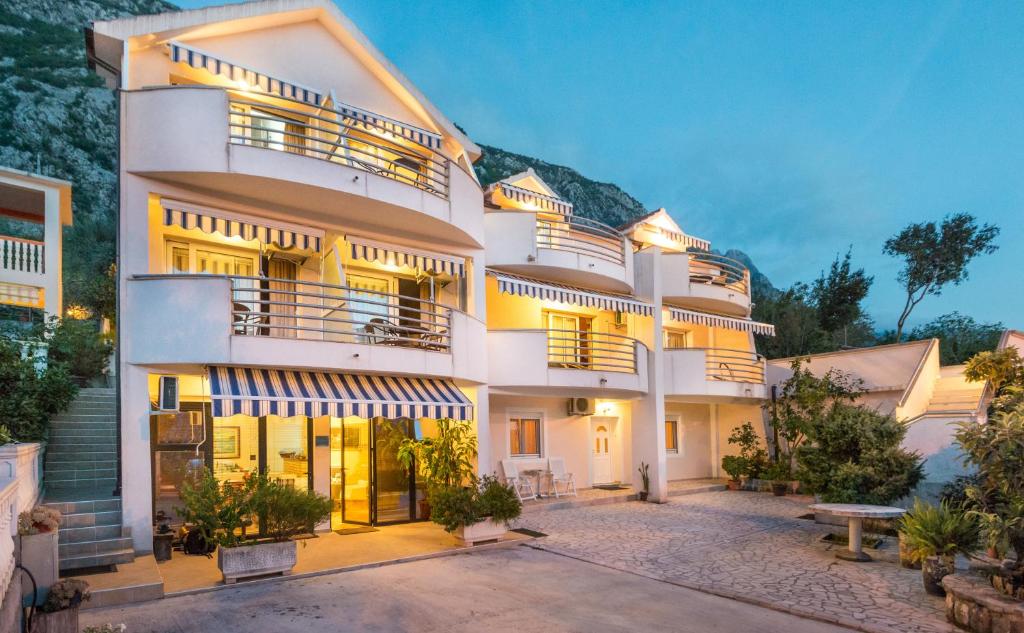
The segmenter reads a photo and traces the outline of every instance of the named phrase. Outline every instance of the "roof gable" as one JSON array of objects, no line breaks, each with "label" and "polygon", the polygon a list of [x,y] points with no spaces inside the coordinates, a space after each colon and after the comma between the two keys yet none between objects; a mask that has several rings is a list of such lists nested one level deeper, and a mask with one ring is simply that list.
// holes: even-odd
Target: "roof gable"
[{"label": "roof gable", "polygon": [[562,200],[561,196],[552,188],[534,171],[532,167],[528,167],[527,170],[505,178],[498,182],[504,183],[539,194],[555,198]]}]

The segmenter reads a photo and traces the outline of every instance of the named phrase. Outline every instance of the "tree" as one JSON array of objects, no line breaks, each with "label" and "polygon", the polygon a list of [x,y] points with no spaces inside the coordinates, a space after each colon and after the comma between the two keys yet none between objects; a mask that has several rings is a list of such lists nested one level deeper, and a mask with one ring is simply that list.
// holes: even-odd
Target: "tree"
[{"label": "tree", "polygon": [[906,321],[913,310],[927,295],[940,295],[943,287],[949,284],[958,285],[968,278],[967,266],[977,255],[994,253],[998,248],[993,242],[999,233],[999,227],[987,224],[979,226],[971,214],[960,212],[945,217],[939,226],[932,222],[910,224],[897,234],[886,241],[882,253],[903,259],[903,267],[898,276],[898,280],[903,286],[906,293],[906,301],[898,321],[895,339],[900,342]]},{"label": "tree", "polygon": [[941,365],[956,365],[964,363],[978,353],[995,349],[1004,328],[1001,323],[978,323],[972,318],[955,311],[938,317],[928,323],[914,328],[908,333],[908,340],[921,340],[935,338],[941,339]]},{"label": "tree", "polygon": [[866,275],[863,269],[851,270],[852,246],[841,260],[837,254],[828,273],[822,272],[812,286],[811,297],[817,310],[819,324],[824,331],[834,333],[845,329],[862,316],[861,302],[866,296],[873,282],[873,277]]},{"label": "tree", "polygon": [[1015,410],[1024,405],[1024,361],[1014,346],[999,350],[979,352],[966,362],[964,375],[967,380],[973,382],[988,381],[994,395],[990,408],[990,413]]},{"label": "tree", "polygon": [[775,325],[775,336],[757,336],[757,349],[769,359],[791,357],[832,350],[831,344],[827,333],[820,328],[818,315],[810,297],[810,291],[806,284],[796,283],[791,288],[773,295],[755,296],[752,319]]}]

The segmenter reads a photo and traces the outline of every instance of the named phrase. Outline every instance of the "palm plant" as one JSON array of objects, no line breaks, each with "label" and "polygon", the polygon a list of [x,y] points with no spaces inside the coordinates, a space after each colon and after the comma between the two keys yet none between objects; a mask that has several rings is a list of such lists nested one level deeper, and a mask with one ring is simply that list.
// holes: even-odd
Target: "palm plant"
[{"label": "palm plant", "polygon": [[921,561],[932,556],[952,557],[958,554],[972,554],[977,548],[980,536],[980,529],[977,521],[966,513],[944,502],[936,506],[917,499],[912,509],[900,519],[900,531],[904,534],[914,560]]},{"label": "palm plant", "polygon": [[425,481],[429,488],[436,487],[462,486],[474,480],[477,451],[477,439],[470,422],[441,419],[437,421],[437,437],[419,439],[405,438],[398,447],[397,458],[408,470],[415,463],[418,473]]}]

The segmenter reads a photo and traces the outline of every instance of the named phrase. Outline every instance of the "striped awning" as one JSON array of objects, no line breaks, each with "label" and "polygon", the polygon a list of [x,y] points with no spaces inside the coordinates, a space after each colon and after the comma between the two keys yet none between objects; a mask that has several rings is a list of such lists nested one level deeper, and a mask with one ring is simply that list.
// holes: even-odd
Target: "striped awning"
[{"label": "striped awning", "polygon": [[670,320],[703,325],[710,327],[719,327],[770,336],[775,336],[775,329],[774,325],[750,320],[692,311],[679,308],[669,307]]},{"label": "striped awning", "polygon": [[198,229],[206,233],[219,233],[227,237],[239,236],[246,240],[257,240],[266,244],[273,244],[282,248],[296,248],[320,252],[323,233],[312,229],[304,231],[293,228],[285,228],[239,219],[226,212],[207,209],[202,210],[184,207],[172,201],[162,200],[163,210],[163,225],[168,226],[178,226],[184,229]]},{"label": "striped awning", "polygon": [[350,253],[353,258],[369,261],[408,267],[440,274],[444,273],[454,276],[465,276],[465,259],[458,256],[423,251],[379,242],[355,236],[345,236],[351,247]]},{"label": "striped awning", "polygon": [[237,82],[243,82],[248,85],[248,89],[262,91],[288,99],[300,101],[319,108],[324,104],[325,98],[323,92],[292,82],[287,82],[259,72],[227,61],[178,42],[172,41],[167,44],[168,54],[173,62],[184,63],[193,68],[204,70]]},{"label": "striped awning", "polygon": [[499,187],[503,196],[512,200],[526,204],[532,204],[536,206],[540,209],[566,215],[572,214],[574,205],[559,198],[542,194],[502,182],[499,182],[491,187]]},{"label": "striped awning", "polygon": [[338,115],[361,124],[371,132],[385,131],[436,151],[441,149],[442,137],[438,134],[404,122],[360,108],[342,103],[336,103],[334,107]]},{"label": "striped awning", "polygon": [[499,292],[503,293],[608,310],[626,312],[651,317],[654,313],[654,306],[634,299],[628,296],[582,289],[566,285],[539,281],[507,273],[488,270],[487,274],[497,279]]},{"label": "striped awning", "polygon": [[272,369],[212,366],[209,370],[212,416],[225,417],[238,414],[254,416],[277,415],[283,417],[299,416],[316,417],[322,416],[347,417],[423,418],[473,420],[473,404],[451,381],[430,378],[328,373]]},{"label": "striped awning", "polygon": [[658,233],[675,242],[679,243],[686,248],[695,248],[706,251],[710,251],[710,241],[688,235],[684,233],[674,231],[655,225],[648,225],[648,228]]}]

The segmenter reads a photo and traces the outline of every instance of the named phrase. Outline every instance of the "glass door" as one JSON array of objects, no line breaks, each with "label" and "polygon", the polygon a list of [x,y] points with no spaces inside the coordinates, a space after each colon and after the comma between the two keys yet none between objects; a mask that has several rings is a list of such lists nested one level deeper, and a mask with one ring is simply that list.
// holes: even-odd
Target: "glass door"
[{"label": "glass door", "polygon": [[338,434],[341,470],[338,479],[341,523],[371,524],[372,458],[370,432],[370,421],[362,418],[349,417],[338,421]]},{"label": "glass door", "polygon": [[377,417],[373,420],[374,432],[374,523],[390,523],[410,521],[414,518],[415,481],[412,473],[401,464],[397,457],[398,448],[404,438],[412,437],[412,421],[407,419],[391,420]]},{"label": "glass door", "polygon": [[549,336],[549,362],[556,365],[565,366],[577,366],[580,362],[577,339],[580,321],[579,317],[572,315],[549,313],[548,318]]}]

